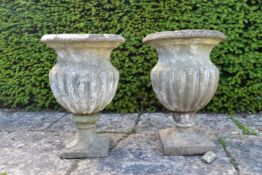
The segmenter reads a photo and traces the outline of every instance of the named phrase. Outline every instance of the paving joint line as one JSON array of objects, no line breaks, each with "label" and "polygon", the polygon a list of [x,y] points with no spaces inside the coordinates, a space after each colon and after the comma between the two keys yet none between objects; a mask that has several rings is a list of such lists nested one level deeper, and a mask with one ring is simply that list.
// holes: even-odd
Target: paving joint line
[{"label": "paving joint line", "polygon": [[131,132],[128,133],[128,136],[135,133],[136,135],[137,131],[137,127],[140,120],[141,122],[141,115],[144,113],[140,112],[139,112],[137,117],[135,121],[135,124]]},{"label": "paving joint line", "polygon": [[[121,142],[130,136],[130,135],[138,133],[136,131],[137,125],[140,120],[140,117],[141,113],[138,113],[138,115],[135,121],[135,125],[134,126],[130,132],[125,133],[123,134],[127,134],[125,136],[117,141],[116,145],[111,148],[110,150],[112,150],[116,148],[120,142]],[[111,133],[109,132],[104,132],[107,133]],[[115,132],[110,132],[113,133]],[[120,133],[122,133],[121,131]]]},{"label": "paving joint line", "polygon": [[[227,145],[224,139],[224,137],[217,135],[216,136],[216,137],[218,141],[218,142],[222,147],[226,155],[226,158],[227,156],[230,160],[231,165],[232,164],[234,168],[237,172],[238,175],[240,175],[240,173],[238,163],[236,160],[227,149]],[[222,142],[224,143],[221,143]]]},{"label": "paving joint line", "polygon": [[66,113],[61,116],[61,117],[50,124],[45,128],[42,130],[46,130],[56,123],[67,115],[67,113]]}]

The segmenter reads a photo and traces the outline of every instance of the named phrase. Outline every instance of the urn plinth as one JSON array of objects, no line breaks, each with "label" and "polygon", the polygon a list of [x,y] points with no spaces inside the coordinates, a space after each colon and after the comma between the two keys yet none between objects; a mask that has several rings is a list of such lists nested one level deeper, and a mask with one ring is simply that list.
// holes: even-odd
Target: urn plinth
[{"label": "urn plinth", "polygon": [[47,44],[47,46],[55,50],[57,54],[57,61],[49,74],[49,80],[51,89],[56,100],[64,109],[73,114],[78,130],[76,134],[66,145],[65,149],[61,152],[60,157],[65,158],[76,158],[99,157],[104,157],[108,155],[109,143],[109,139],[107,138],[96,135],[95,130],[96,126],[96,122],[99,117],[99,112],[103,110],[112,100],[116,92],[119,79],[119,73],[110,62],[110,55],[113,49],[125,42],[124,38],[120,35],[106,34],[50,34],[42,36],[41,41]]},{"label": "urn plinth", "polygon": [[226,38],[225,35],[219,31],[209,30],[183,30],[181,31],[172,31],[160,32],[147,35],[143,40],[143,42],[156,49],[158,54],[158,62],[152,70],[151,73],[151,78],[153,89],[159,101],[168,109],[175,112],[174,119],[176,122],[176,128],[169,128],[159,131],[159,134],[165,155],[184,155],[201,154],[214,149],[215,147],[214,143],[208,140],[204,134],[194,128],[196,115],[197,111],[207,105],[214,95],[218,86],[219,76],[219,71],[210,59],[210,53],[213,47]]}]

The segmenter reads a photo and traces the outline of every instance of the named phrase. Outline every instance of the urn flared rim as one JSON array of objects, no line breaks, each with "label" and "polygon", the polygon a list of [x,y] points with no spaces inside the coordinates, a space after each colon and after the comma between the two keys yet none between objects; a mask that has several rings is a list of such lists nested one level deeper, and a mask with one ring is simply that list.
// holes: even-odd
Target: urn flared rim
[{"label": "urn flared rim", "polygon": [[186,38],[184,39],[195,38],[212,38],[216,39],[225,40],[226,38],[226,37],[222,32],[215,30],[180,30],[176,31],[168,31],[152,33],[147,35],[143,40],[144,43],[148,43],[159,40],[172,39],[181,39]]},{"label": "urn flared rim", "polygon": [[109,34],[45,34],[41,39],[42,42],[47,43],[68,43],[89,42],[99,43],[102,42],[111,42],[118,43],[120,44],[125,42],[125,40],[121,35]]}]

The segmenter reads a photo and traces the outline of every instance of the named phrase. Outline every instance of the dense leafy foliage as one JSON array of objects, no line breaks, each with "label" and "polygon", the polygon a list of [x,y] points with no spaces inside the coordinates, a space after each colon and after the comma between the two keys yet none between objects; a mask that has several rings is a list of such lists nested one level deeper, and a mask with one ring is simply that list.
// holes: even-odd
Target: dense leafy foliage
[{"label": "dense leafy foliage", "polygon": [[256,112],[261,110],[262,102],[261,96],[262,92],[262,55],[258,48],[261,44],[262,17],[261,0],[193,0],[189,1],[169,0],[150,1],[146,0],[93,0],[87,1],[81,0],[0,0],[0,102],[2,107],[25,107],[30,109],[59,108],[52,95],[48,82],[48,74],[55,62],[56,54],[39,41],[43,34],[58,33],[111,33],[120,34],[126,38],[126,43],[114,51],[112,55],[112,62],[119,71],[121,76],[118,90],[113,101],[106,110],[124,112],[165,110],[156,98],[152,90],[149,74],[157,60],[156,51],[148,46],[142,44],[142,38],[148,34],[159,31],[189,29],[214,29],[224,32],[228,37],[226,41],[213,49],[211,58],[220,70],[220,83],[216,95],[204,110],[214,112]]}]

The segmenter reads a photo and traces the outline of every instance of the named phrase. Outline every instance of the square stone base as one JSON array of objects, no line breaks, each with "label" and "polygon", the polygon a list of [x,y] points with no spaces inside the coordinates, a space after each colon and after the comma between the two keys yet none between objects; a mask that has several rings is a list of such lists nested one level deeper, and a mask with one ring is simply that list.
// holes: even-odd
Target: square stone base
[{"label": "square stone base", "polygon": [[160,140],[162,144],[163,150],[165,155],[169,156],[176,155],[192,155],[203,154],[209,151],[213,151],[215,149],[215,145],[205,134],[194,128],[168,128],[166,129],[160,130],[159,133]]},{"label": "square stone base", "polygon": [[97,135],[92,129],[78,129],[78,130],[75,136],[67,143],[65,148],[59,153],[60,158],[67,159],[75,159],[94,158],[98,158],[107,157],[109,152],[110,139],[109,138]]}]

